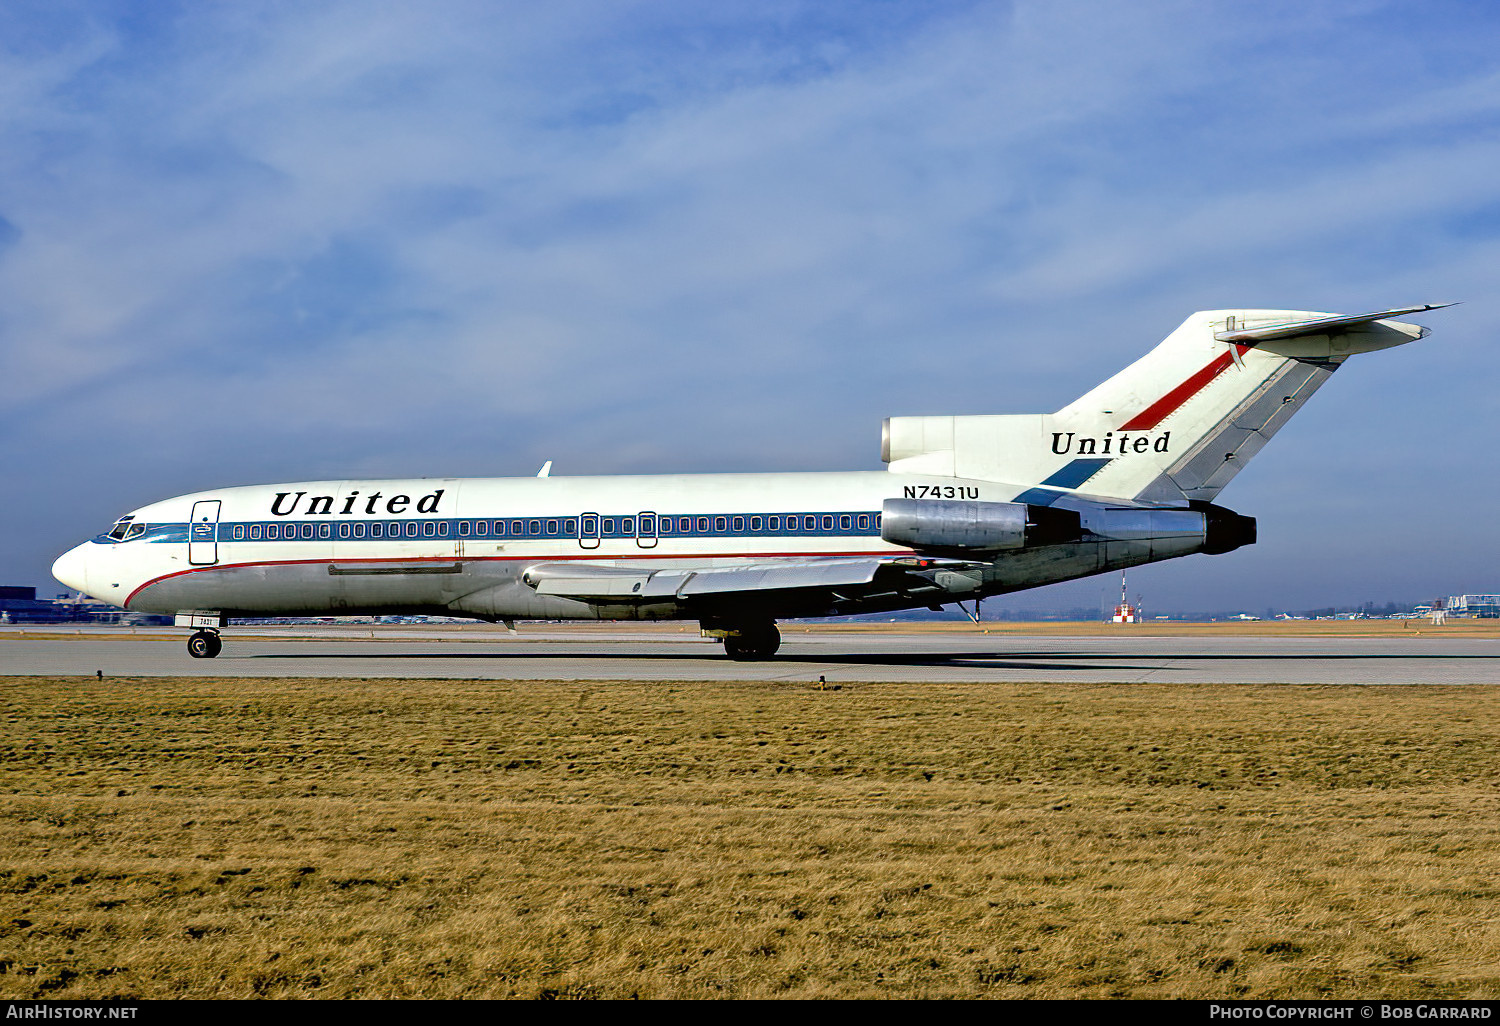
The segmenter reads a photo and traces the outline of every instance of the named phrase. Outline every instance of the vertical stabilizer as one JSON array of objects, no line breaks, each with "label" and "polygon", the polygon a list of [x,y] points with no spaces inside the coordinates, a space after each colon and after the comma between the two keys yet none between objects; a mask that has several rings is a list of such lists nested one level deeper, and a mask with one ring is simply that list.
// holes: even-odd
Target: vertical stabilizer
[{"label": "vertical stabilizer", "polygon": [[1211,499],[1350,355],[1395,346],[1424,336],[1427,329],[1387,318],[1433,306],[1348,316],[1266,309],[1196,312],[1151,352],[1053,415],[893,418],[886,425],[885,453],[892,472],[940,474],[1028,485],[1023,501],[1042,504],[1068,493],[1167,503]]}]

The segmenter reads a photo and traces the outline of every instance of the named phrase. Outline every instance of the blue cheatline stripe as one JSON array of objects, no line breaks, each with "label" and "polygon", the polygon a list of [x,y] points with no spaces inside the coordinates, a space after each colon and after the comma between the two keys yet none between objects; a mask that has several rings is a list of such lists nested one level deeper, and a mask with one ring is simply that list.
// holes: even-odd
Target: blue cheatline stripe
[{"label": "blue cheatline stripe", "polygon": [[1041,488],[1032,488],[1015,497],[1014,502],[1023,503],[1032,505],[1049,506],[1062,496],[1062,492]]},{"label": "blue cheatline stripe", "polygon": [[[578,538],[581,514],[473,518],[345,519],[333,515],[269,521],[219,521],[216,541],[223,542],[361,541],[366,542],[454,541],[571,540]],[[747,537],[849,537],[879,534],[881,515],[876,511],[782,513],[648,514],[656,519],[656,531],[637,535],[639,515],[589,515],[585,539],[633,540],[639,537],[671,539]],[[155,542],[187,542],[189,524],[151,524],[142,538]],[[123,544],[102,535],[94,541],[111,544]],[[215,540],[211,533],[199,540]],[[191,525],[196,529],[213,525]]]},{"label": "blue cheatline stripe", "polygon": [[1079,487],[1106,465],[1111,462],[1111,458],[1096,458],[1092,459],[1075,459],[1045,479],[1040,484],[1057,488],[1072,489]]},{"label": "blue cheatline stripe", "polygon": [[157,543],[180,543],[188,540],[187,524],[153,524],[147,525],[147,529],[142,537],[148,542]]}]

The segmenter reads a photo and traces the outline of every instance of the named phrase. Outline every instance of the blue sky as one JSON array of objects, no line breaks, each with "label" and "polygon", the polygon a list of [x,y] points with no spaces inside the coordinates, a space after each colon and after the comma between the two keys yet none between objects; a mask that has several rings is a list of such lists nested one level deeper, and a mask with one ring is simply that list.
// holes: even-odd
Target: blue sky
[{"label": "blue sky", "polygon": [[[878,469],[880,418],[901,414],[1053,411],[1147,350],[1193,310],[1243,305],[1347,312],[1457,299],[1466,305],[1426,316],[1429,340],[1350,362],[1220,498],[1260,520],[1262,544],[1230,555],[1166,563],[1133,576],[1155,608],[1303,607],[1500,589],[1496,439],[1500,426],[1492,333],[1500,246],[1500,10],[1474,3],[463,3],[9,3],[0,8],[0,474],[0,579],[52,589],[50,559],[136,504],[210,486],[348,476],[528,475],[549,458],[559,473]],[[1013,600],[1031,605],[1093,603],[1096,581]]]}]

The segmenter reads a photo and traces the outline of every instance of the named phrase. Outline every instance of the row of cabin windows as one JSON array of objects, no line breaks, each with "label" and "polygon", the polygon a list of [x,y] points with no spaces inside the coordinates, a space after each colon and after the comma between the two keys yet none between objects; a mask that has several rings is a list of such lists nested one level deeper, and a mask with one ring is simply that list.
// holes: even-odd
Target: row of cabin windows
[{"label": "row of cabin windows", "polygon": [[[880,529],[880,514],[777,515],[672,517],[647,514],[636,517],[602,517],[593,514],[582,516],[583,537],[654,537],[660,535],[690,535],[801,532],[805,533]],[[336,526],[339,539],[449,537],[451,521],[359,521],[338,523],[234,524],[231,531],[233,540],[293,540],[332,539]],[[534,519],[458,521],[452,526],[459,537],[578,537],[580,518],[540,518]]]},{"label": "row of cabin windows", "polygon": [[[450,524],[445,521],[394,521],[390,522],[345,522],[337,525],[337,535],[340,539],[446,537],[450,535]],[[274,524],[233,525],[231,533],[233,540],[261,540],[332,539],[334,525],[328,523]]]}]

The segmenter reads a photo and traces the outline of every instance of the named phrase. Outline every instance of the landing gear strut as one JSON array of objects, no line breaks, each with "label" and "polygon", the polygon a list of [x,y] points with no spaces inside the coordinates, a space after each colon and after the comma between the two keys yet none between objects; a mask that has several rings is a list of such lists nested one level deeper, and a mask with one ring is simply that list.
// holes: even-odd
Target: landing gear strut
[{"label": "landing gear strut", "polygon": [[198,630],[191,635],[187,642],[187,648],[190,655],[195,658],[214,658],[219,654],[222,648],[222,641],[217,631],[209,630]]},{"label": "landing gear strut", "polygon": [[780,643],[780,633],[773,622],[741,626],[736,634],[725,634],[724,641],[726,653],[730,658],[739,661],[755,661],[769,659],[776,653]]}]

